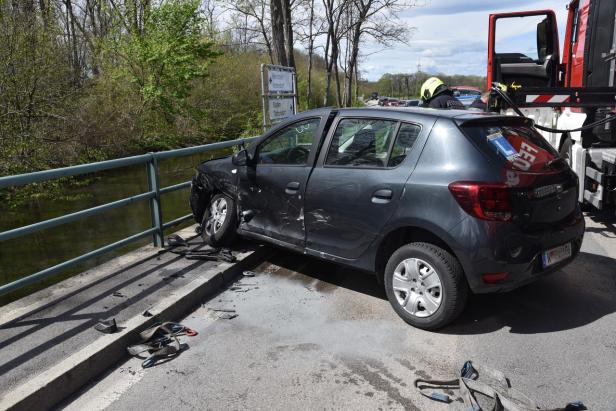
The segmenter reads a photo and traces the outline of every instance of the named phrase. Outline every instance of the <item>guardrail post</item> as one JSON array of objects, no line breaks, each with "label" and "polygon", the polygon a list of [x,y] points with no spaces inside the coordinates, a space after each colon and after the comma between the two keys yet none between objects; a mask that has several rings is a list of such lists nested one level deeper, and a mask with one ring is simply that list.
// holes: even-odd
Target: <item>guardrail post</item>
[{"label": "guardrail post", "polygon": [[157,157],[152,153],[150,153],[151,159],[146,163],[149,191],[150,191],[155,193],[154,197],[149,200],[152,227],[157,229],[153,236],[153,242],[156,247],[164,247],[164,237],[162,213],[160,197],[160,190]]}]

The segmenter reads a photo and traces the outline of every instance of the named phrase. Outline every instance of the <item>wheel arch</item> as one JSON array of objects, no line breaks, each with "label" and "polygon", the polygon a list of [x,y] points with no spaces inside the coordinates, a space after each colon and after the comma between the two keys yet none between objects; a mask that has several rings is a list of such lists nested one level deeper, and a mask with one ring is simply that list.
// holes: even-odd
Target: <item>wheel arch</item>
[{"label": "wheel arch", "polygon": [[380,284],[384,283],[384,275],[385,267],[390,256],[395,250],[404,245],[413,242],[424,242],[432,244],[442,248],[453,255],[457,259],[459,259],[450,244],[440,235],[436,234],[433,230],[416,225],[405,225],[391,230],[380,240],[375,257],[375,273]]}]

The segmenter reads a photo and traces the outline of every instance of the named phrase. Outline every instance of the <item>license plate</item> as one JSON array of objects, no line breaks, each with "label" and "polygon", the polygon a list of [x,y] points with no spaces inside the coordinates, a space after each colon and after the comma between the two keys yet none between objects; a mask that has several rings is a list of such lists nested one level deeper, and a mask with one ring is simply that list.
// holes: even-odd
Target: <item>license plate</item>
[{"label": "license plate", "polygon": [[543,267],[545,268],[552,265],[562,261],[572,256],[572,250],[571,243],[566,243],[566,244],[553,248],[542,253],[542,257]]}]

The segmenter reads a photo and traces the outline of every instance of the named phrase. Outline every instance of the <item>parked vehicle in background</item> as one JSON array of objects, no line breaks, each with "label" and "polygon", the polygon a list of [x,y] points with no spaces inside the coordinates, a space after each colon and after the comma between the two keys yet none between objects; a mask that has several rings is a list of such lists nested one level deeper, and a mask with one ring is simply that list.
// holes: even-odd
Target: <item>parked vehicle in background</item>
[{"label": "parked vehicle in background", "polygon": [[403,104],[401,104],[401,106],[408,107],[415,107],[420,106],[421,101],[417,99],[414,99],[410,100],[403,100]]},{"label": "parked vehicle in background", "polygon": [[423,329],[439,329],[454,320],[465,307],[468,292],[484,293],[508,291],[535,280],[568,264],[579,252],[585,224],[577,200],[577,183],[575,174],[525,118],[455,110],[431,110],[408,108],[368,108],[360,109],[321,109],[301,113],[274,127],[253,144],[230,157],[202,162],[193,181],[190,204],[205,241],[214,246],[228,245],[238,235],[374,273],[384,286],[393,309],[408,323]]},{"label": "parked vehicle in background", "polygon": [[480,89],[476,87],[466,86],[454,86],[449,88],[453,91],[454,98],[455,96],[465,107],[469,107],[477,98],[480,98],[482,93]]},{"label": "parked vehicle in background", "polygon": [[[598,121],[607,119],[614,114],[616,97],[616,2],[612,0],[572,0],[567,6],[568,13],[561,60],[556,16],[553,10],[537,10],[494,14],[490,15],[488,50],[487,85],[491,88],[493,81],[506,85],[509,97],[521,110],[524,115],[533,119],[537,125],[560,130],[578,130],[569,132],[555,131],[541,131],[545,138],[569,163],[579,177],[579,201],[600,209],[616,209],[616,121],[607,121],[603,124],[591,125]],[[510,33],[518,27],[536,27],[536,36],[527,36],[528,42],[510,41]]]}]

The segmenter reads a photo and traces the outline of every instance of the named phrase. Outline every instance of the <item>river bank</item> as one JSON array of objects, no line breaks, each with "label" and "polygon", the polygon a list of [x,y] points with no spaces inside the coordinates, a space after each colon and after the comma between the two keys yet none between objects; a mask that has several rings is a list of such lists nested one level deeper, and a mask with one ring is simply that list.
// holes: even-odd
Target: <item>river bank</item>
[{"label": "river bank", "polygon": [[[149,228],[151,223],[148,201],[142,201],[137,203],[26,236],[2,242],[0,246],[0,283],[4,284]],[[51,194],[40,190],[41,186],[36,187],[32,196],[23,199],[19,205],[4,202],[0,203],[0,232],[78,211],[147,191],[147,182],[145,166],[139,165],[98,173],[74,184],[59,185]],[[195,167],[202,161],[228,153],[229,150],[219,150],[214,152],[164,160],[159,163],[160,182],[162,187],[190,180],[194,174]],[[149,237],[125,247],[106,254],[51,278],[0,298],[0,304],[7,303],[56,282],[150,242]],[[164,221],[169,221],[189,213],[188,198],[189,188],[162,195],[162,212]],[[193,222],[169,229],[176,230]],[[25,190],[34,190],[30,187]]]}]

